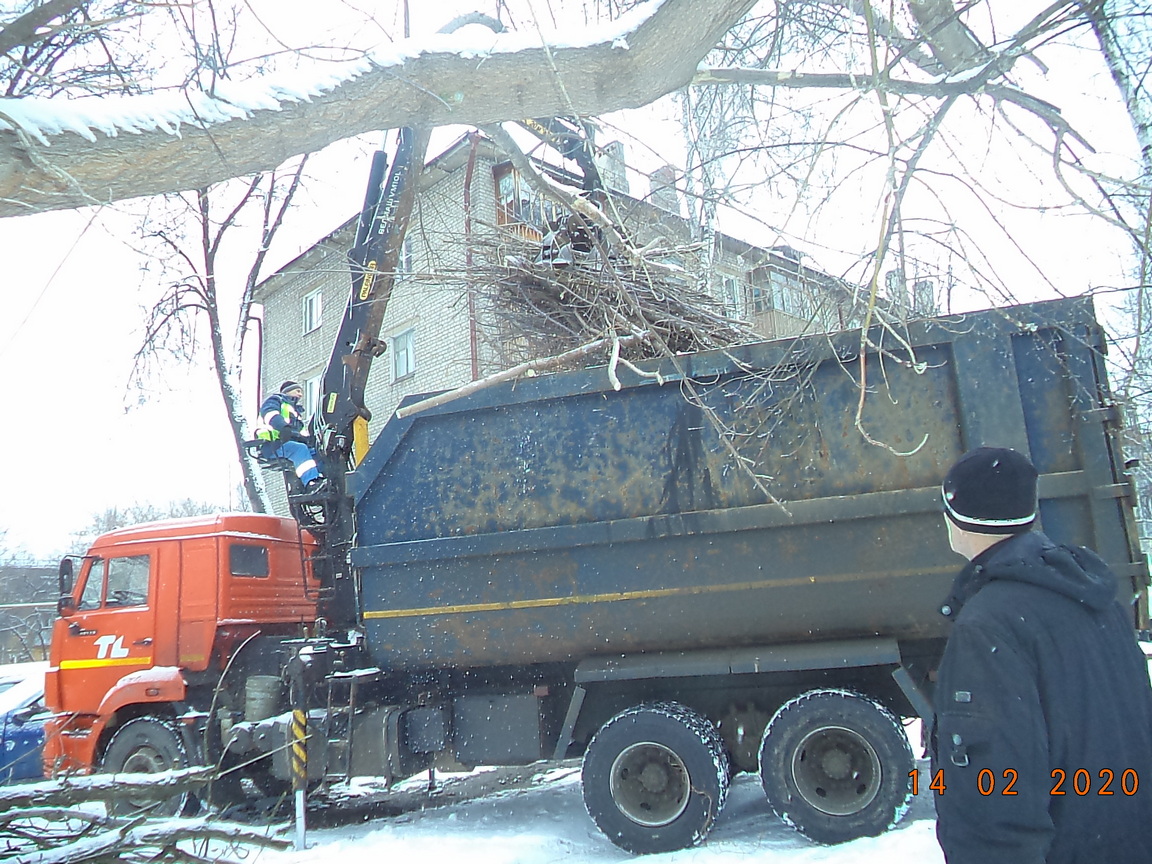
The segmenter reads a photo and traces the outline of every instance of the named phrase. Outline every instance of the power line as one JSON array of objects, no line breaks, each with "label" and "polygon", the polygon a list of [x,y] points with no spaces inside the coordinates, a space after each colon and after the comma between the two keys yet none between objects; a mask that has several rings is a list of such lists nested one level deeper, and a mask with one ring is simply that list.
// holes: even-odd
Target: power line
[{"label": "power line", "polygon": [[92,215],[69,249],[61,259],[52,273],[36,297],[32,305],[5,345],[0,346],[0,359],[4,356],[8,350],[12,346],[45,295],[64,265],[68,260],[95,220],[99,211],[95,211]]}]

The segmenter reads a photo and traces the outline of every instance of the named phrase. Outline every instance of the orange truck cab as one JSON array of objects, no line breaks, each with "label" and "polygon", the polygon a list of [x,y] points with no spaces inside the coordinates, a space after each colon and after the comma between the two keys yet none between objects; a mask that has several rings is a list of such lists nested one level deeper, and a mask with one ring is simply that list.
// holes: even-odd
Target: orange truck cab
[{"label": "orange truck cab", "polygon": [[[245,675],[278,673],[276,644],[309,635],[315,622],[318,586],[312,572],[315,539],[292,519],[257,514],[233,513],[135,525],[100,536],[75,569],[67,558],[61,567],[60,617],[54,623],[45,701],[54,714],[46,730],[45,773],[158,769],[161,763],[190,764],[214,757],[203,751],[202,729],[209,710],[233,711],[235,698],[219,685],[226,669]],[[262,650],[245,650],[258,643]]]}]

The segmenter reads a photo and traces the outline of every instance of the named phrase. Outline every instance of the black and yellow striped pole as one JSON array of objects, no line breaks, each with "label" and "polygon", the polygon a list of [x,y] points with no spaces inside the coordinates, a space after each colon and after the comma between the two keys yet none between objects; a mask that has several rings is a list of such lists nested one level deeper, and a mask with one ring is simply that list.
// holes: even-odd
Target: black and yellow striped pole
[{"label": "black and yellow striped pole", "polygon": [[302,707],[294,707],[292,712],[291,731],[291,766],[292,784],[295,801],[296,838],[295,843],[297,850],[306,849],[306,799],[307,773],[307,711]]},{"label": "black and yellow striped pole", "polygon": [[308,774],[307,733],[307,671],[311,658],[302,648],[289,662],[287,668],[290,696],[291,718],[289,740],[290,771],[295,802],[295,844],[298,851],[306,848],[306,793]]}]

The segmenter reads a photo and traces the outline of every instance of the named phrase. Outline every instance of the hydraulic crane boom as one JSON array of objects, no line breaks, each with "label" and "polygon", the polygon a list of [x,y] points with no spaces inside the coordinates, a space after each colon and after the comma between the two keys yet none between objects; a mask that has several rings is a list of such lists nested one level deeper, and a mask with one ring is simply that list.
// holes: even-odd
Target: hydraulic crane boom
[{"label": "hydraulic crane boom", "polygon": [[357,603],[355,581],[346,558],[355,532],[352,504],[346,493],[347,474],[367,450],[367,422],[371,415],[364,403],[364,393],[372,362],[387,346],[378,339],[394,284],[426,154],[429,131],[407,127],[400,130],[396,152],[389,171],[385,153],[375,153],[364,205],[358,223],[355,242],[349,253],[351,284],[347,303],[321,383],[320,401],[312,423],[317,461],[328,484],[320,493],[288,494],[293,515],[319,538],[321,554],[313,562],[321,586],[318,604],[319,618],[338,629],[356,621]]},{"label": "hydraulic crane boom", "polygon": [[[359,220],[355,244],[350,251],[351,291],[322,381],[321,398],[314,424],[318,451],[328,477],[342,474],[350,459],[355,462],[363,457],[363,449],[354,445],[356,427],[364,425],[371,416],[364,403],[364,391],[373,359],[386,349],[379,336],[400,261],[429,137],[427,131],[406,127],[400,130],[395,158],[384,182],[387,158],[383,151],[375,153],[365,204]],[[361,435],[364,448],[367,436]]]},{"label": "hydraulic crane boom", "polygon": [[[362,458],[367,446],[366,423],[371,415],[365,404],[364,393],[372,361],[387,348],[378,338],[393,286],[416,196],[416,191],[428,144],[428,131],[407,127],[400,130],[397,150],[385,182],[387,156],[382,150],[374,156],[365,203],[359,219],[355,243],[349,254],[352,280],[348,303],[323,376],[320,404],[314,423],[319,458],[324,462],[325,476],[334,477]],[[590,193],[601,192],[602,184],[587,134],[580,121],[564,118],[520,120],[521,125],[565,157],[576,161],[583,173],[583,188]]]},{"label": "hydraulic crane boom", "polygon": [[557,151],[563,157],[574,161],[580,166],[582,173],[582,189],[587,193],[602,193],[603,189],[602,179],[594,158],[590,133],[583,123],[577,119],[554,117],[555,118],[529,119],[517,121],[520,125]]}]

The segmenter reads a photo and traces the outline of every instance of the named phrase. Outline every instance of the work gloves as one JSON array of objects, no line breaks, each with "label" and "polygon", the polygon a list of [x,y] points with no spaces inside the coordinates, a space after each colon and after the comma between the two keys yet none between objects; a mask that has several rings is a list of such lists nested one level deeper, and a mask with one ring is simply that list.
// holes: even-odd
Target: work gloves
[{"label": "work gloves", "polygon": [[310,444],[307,436],[298,431],[289,428],[279,429],[279,435],[282,442],[295,441],[306,444]]}]

